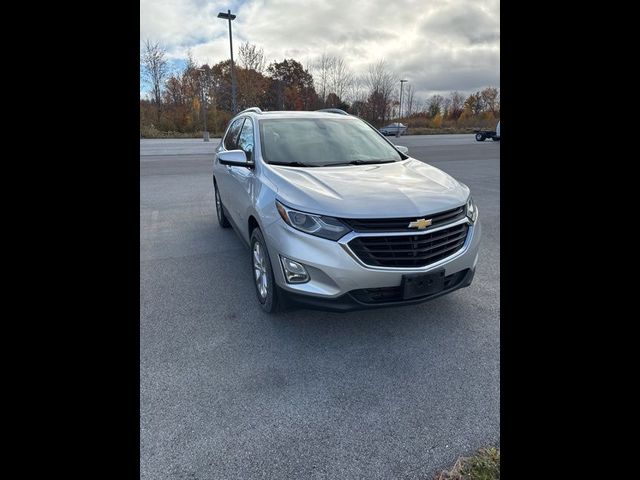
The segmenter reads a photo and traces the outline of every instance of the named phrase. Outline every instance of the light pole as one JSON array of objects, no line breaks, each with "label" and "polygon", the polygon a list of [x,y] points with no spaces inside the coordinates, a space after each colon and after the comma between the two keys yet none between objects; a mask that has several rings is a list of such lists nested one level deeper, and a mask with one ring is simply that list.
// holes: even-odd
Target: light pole
[{"label": "light pole", "polygon": [[232,30],[231,21],[235,19],[236,15],[231,14],[231,10],[228,10],[227,13],[221,12],[216,16],[219,18],[226,19],[228,20],[229,30],[230,47],[231,57],[231,71],[232,93],[232,109],[234,115],[237,111],[236,104],[236,88],[234,66],[233,54],[232,37]]},{"label": "light pole", "polygon": [[209,133],[207,129],[207,105],[205,93],[204,88],[203,76],[205,72],[204,68],[197,69],[200,73],[201,96],[203,108],[204,127],[203,136],[203,142],[209,142]]},{"label": "light pole", "polygon": [[[403,84],[409,80],[403,79],[400,80],[401,86],[400,98],[399,111],[399,119],[402,118],[402,106],[403,88]],[[398,124],[397,130],[396,137],[400,137],[400,128]]]}]

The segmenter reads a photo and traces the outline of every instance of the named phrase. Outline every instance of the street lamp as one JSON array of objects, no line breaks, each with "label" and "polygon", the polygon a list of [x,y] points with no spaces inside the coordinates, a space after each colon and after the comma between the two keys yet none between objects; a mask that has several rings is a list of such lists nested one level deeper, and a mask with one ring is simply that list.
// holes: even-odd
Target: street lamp
[{"label": "street lamp", "polygon": [[230,47],[231,57],[231,71],[232,93],[232,110],[235,115],[237,110],[236,105],[236,88],[234,66],[233,54],[232,37],[232,30],[231,21],[235,19],[236,15],[231,14],[231,10],[228,10],[227,13],[221,12],[216,16],[219,18],[228,20],[229,30]]},{"label": "street lamp", "polygon": [[[399,113],[399,119],[402,118],[402,104],[403,88],[403,84],[409,80],[403,79],[400,80],[401,86],[400,98]],[[400,127],[398,126],[397,130],[396,137],[400,137]]]},{"label": "street lamp", "polygon": [[203,108],[204,125],[203,138],[203,142],[209,142],[209,133],[207,129],[207,106],[205,93],[204,88],[204,83],[202,77],[205,72],[204,68],[197,69],[200,73],[201,96]]}]

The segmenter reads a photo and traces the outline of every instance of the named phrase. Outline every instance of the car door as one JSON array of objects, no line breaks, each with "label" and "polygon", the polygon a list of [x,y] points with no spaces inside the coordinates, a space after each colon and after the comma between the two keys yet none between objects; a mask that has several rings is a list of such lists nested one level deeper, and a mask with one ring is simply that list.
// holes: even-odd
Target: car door
[{"label": "car door", "polygon": [[[255,176],[255,170],[252,168],[233,166],[228,168],[228,177],[230,190],[229,193],[231,200],[233,211],[234,220],[238,228],[240,228],[245,236],[248,236],[248,218],[252,203],[252,198],[254,190]],[[254,162],[254,125],[252,119],[248,117],[245,119],[237,140],[237,144],[236,148],[244,151],[249,162]]]},{"label": "car door", "polygon": [[[233,206],[231,196],[232,190],[230,176],[229,167],[218,163],[214,168],[214,172],[221,199],[227,211],[231,214]],[[216,150],[216,154],[223,151],[237,149],[237,141],[245,118],[238,118],[229,127],[225,136]]]}]

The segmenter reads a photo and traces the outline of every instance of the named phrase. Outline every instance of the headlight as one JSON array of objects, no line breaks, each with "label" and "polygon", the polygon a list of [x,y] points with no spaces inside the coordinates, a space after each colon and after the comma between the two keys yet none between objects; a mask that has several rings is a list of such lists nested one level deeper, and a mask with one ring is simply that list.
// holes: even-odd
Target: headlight
[{"label": "headlight", "polygon": [[471,196],[470,196],[467,202],[466,207],[466,213],[467,217],[472,221],[470,222],[474,222],[477,220],[478,214],[478,210]]},{"label": "headlight", "polygon": [[276,201],[276,206],[279,213],[283,220],[289,225],[294,228],[309,234],[332,240],[337,240],[350,231],[344,224],[337,219],[331,217],[315,215],[298,211],[285,206]]}]

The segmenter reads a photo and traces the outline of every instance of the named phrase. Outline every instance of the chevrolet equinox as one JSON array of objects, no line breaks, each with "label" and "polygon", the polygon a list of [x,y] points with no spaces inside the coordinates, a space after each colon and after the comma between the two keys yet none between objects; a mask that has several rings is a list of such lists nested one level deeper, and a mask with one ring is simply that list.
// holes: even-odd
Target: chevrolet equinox
[{"label": "chevrolet equinox", "polygon": [[265,311],[273,312],[288,304],[338,311],[419,303],[470,285],[475,274],[481,231],[477,209],[468,187],[437,168],[410,157],[406,147],[395,146],[365,121],[336,109],[307,112],[296,111],[264,112],[254,107],[241,112],[232,119],[215,153],[213,179],[216,213],[221,228],[232,226],[250,248],[251,270],[258,301]]}]

